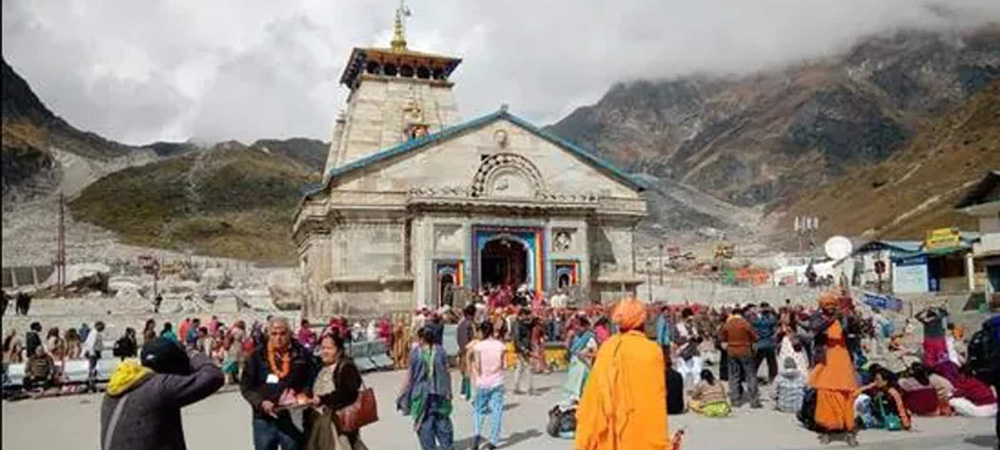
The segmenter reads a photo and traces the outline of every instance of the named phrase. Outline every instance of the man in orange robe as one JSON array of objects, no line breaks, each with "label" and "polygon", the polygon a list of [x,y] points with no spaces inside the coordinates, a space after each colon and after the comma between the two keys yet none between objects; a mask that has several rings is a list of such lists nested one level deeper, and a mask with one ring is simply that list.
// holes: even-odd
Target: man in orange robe
[{"label": "man in orange robe", "polygon": [[821,442],[829,442],[829,433],[846,433],[849,444],[853,446],[857,445],[854,420],[854,407],[855,393],[858,388],[857,379],[849,353],[846,347],[845,333],[841,323],[842,316],[839,309],[839,301],[834,294],[825,294],[820,299],[820,311],[813,321],[813,330],[826,336],[824,347],[816,349],[817,363],[810,375],[809,384],[816,389],[816,401],[815,422],[825,432],[820,435]]},{"label": "man in orange robe", "polygon": [[646,316],[644,306],[636,299],[627,299],[618,304],[612,316],[620,331],[601,345],[578,407],[575,446],[577,450],[663,450],[669,447],[667,420],[664,362],[660,346],[646,338],[642,331]]}]

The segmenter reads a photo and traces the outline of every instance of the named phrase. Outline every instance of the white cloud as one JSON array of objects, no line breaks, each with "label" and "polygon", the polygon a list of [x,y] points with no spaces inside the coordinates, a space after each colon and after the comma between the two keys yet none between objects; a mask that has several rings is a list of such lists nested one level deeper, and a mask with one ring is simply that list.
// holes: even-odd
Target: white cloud
[{"label": "white cloud", "polygon": [[[3,54],[53,110],[80,127],[131,143],[168,139],[243,139],[304,135],[328,140],[332,121],[347,92],[336,84],[350,49],[356,45],[387,45],[395,0],[211,0],[3,0]],[[455,55],[466,59],[453,76],[462,113],[469,117],[508,102],[514,111],[542,124],[555,121],[576,106],[597,100],[611,83],[628,79],[670,77],[693,73],[742,73],[844,50],[862,36],[904,28],[959,29],[1000,21],[1000,3],[996,0],[764,0],[622,0],[616,2],[413,0],[408,35],[411,48]]]}]

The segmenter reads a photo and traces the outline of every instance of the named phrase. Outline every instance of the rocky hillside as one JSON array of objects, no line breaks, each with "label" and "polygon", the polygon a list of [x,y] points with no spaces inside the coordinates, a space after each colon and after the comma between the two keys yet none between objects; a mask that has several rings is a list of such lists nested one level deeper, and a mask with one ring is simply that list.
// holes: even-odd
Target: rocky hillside
[{"label": "rocky hillside", "polygon": [[852,235],[919,239],[930,229],[954,226],[973,231],[977,226],[973,218],[956,212],[953,207],[965,193],[990,170],[1000,169],[1000,80],[996,80],[957,109],[921,127],[913,139],[887,159],[875,165],[855,170],[831,183],[805,190],[790,201],[776,204],[771,216],[778,221],[778,229],[789,230],[796,215],[818,215],[824,229]]},{"label": "rocky hillside", "polygon": [[597,104],[580,108],[549,128],[554,133],[589,147],[630,170],[660,179],[682,183],[738,206],[761,206],[792,196],[804,188],[828,182],[859,167],[881,162],[903,148],[921,126],[959,105],[1000,76],[1000,26],[962,35],[944,35],[910,32],[867,39],[836,58],[810,62],[776,71],[738,78],[688,77],[663,81],[641,81],[619,84],[610,89]]},{"label": "rocky hillside", "polygon": [[53,190],[62,180],[65,172],[59,163],[60,153],[95,161],[109,161],[134,153],[135,148],[104,139],[95,134],[80,131],[50,111],[32,91],[28,83],[7,64],[6,60],[2,60],[2,180],[4,203],[46,194]]},{"label": "rocky hillside", "polygon": [[89,186],[69,205],[74,218],[114,231],[128,244],[188,251],[200,254],[260,261],[281,262],[294,261],[294,247],[290,238],[292,215],[304,189],[320,181],[319,171],[278,153],[256,145],[248,147],[236,142],[226,142],[215,146],[143,166],[130,168],[108,175]]}]

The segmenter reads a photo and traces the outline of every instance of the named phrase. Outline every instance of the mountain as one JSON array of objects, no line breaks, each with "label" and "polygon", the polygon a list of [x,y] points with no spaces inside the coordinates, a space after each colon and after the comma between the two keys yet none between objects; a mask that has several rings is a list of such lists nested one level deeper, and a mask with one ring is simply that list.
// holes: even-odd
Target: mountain
[{"label": "mountain", "polygon": [[75,219],[91,223],[116,232],[125,243],[251,260],[287,263],[295,261],[295,250],[290,237],[293,213],[304,189],[321,181],[320,172],[280,153],[256,144],[248,147],[233,140],[142,166],[128,168],[108,175],[85,188],[68,206]]},{"label": "mountain", "polygon": [[[76,161],[79,157],[89,161],[108,162],[120,158],[136,158],[135,148],[105,139],[95,134],[79,130],[51,112],[33,92],[27,82],[16,73],[6,60],[2,59],[2,138],[2,180],[4,204],[19,198],[31,198],[53,192],[66,175],[63,165],[59,163],[62,154]],[[88,167],[81,167],[77,172],[89,171]]]},{"label": "mountain", "polygon": [[906,145],[878,164],[854,170],[831,183],[812,187],[789,200],[773,206],[770,216],[778,222],[776,229],[790,230],[795,215],[814,215],[819,217],[823,230],[834,230],[838,233],[871,237],[921,239],[927,230],[955,226],[965,230],[977,230],[975,218],[954,211],[954,206],[965,193],[990,170],[1000,169],[1000,79],[994,81],[962,105],[938,119],[925,124]]},{"label": "mountain", "polygon": [[329,150],[330,144],[319,140],[304,138],[293,138],[285,140],[265,139],[259,140],[253,143],[251,147],[259,148],[265,151],[282,155],[299,162],[317,172],[321,172],[325,165]]},{"label": "mountain", "polygon": [[660,81],[638,81],[614,85],[596,104],[579,108],[548,129],[560,136],[575,141],[631,171],[683,184],[738,207],[761,207],[794,195],[802,189],[832,181],[860,167],[879,163],[904,147],[921,126],[956,107],[1000,76],[1000,25],[962,34],[941,34],[911,31],[863,40],[841,55],[763,73],[739,77],[692,76]]}]

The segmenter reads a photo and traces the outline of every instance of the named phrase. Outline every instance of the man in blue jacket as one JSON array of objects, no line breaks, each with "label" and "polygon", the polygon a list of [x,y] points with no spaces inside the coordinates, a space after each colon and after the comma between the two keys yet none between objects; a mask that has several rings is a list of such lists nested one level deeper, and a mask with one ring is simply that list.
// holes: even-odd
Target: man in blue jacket
[{"label": "man in blue jacket", "polygon": [[[762,302],[759,310],[755,311],[751,319],[751,323],[756,331],[758,338],[755,348],[755,367],[759,368],[763,361],[767,361],[768,371],[767,383],[772,383],[778,373],[778,369],[776,355],[776,330],[778,322],[778,316],[768,303]],[[756,372],[752,375],[756,376]]]}]

